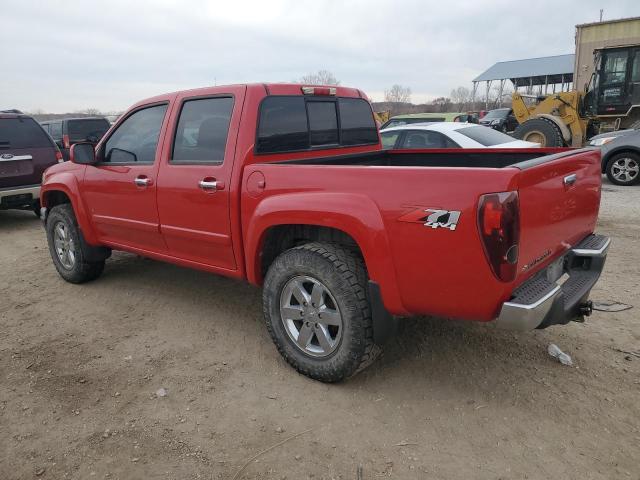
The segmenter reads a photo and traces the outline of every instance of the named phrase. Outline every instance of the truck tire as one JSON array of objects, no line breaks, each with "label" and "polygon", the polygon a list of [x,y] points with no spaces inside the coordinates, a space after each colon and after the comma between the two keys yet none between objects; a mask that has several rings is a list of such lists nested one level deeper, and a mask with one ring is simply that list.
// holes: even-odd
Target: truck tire
[{"label": "truck tire", "polygon": [[290,249],[278,256],[271,265],[265,278],[263,294],[263,309],[268,330],[282,357],[299,372],[311,378],[324,382],[337,382],[356,374],[374,361],[382,350],[374,343],[371,310],[367,292],[367,275],[363,261],[359,255],[340,245],[314,242]]},{"label": "truck tire", "polygon": [[82,248],[81,232],[79,228],[71,204],[62,204],[52,208],[46,223],[46,232],[49,249],[55,268],[63,279],[71,283],[79,284],[96,279],[103,273],[105,260],[90,262],[86,261],[84,252]]},{"label": "truck tire", "polygon": [[608,178],[613,184],[623,186],[629,186],[637,184],[640,180],[640,157],[638,154],[631,152],[621,152],[614,155],[607,161],[607,163],[605,171]]},{"label": "truck tire", "polygon": [[517,126],[514,132],[513,136],[518,139],[533,142],[539,143],[541,147],[560,147],[564,146],[564,141],[560,129],[550,120],[543,118],[533,118]]}]

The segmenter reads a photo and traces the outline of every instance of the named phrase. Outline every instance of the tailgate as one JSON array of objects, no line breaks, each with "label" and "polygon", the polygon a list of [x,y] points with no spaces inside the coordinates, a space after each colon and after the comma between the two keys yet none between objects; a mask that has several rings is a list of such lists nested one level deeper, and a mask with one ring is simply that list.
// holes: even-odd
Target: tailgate
[{"label": "tailgate", "polygon": [[37,122],[33,118],[21,116],[6,118],[0,117],[0,188],[6,188],[40,184],[43,171],[50,166],[57,163],[56,148],[52,140]]},{"label": "tailgate", "polygon": [[518,179],[518,186],[521,228],[517,283],[521,283],[533,273],[539,270],[594,231],[599,210],[601,181],[601,157],[599,149],[582,149],[527,161],[514,165],[521,170]]},{"label": "tailgate", "polygon": [[0,188],[6,188],[19,186],[40,184],[43,171],[48,167],[57,162],[54,148],[50,146],[48,147],[39,147],[18,149],[14,148],[0,150]]}]

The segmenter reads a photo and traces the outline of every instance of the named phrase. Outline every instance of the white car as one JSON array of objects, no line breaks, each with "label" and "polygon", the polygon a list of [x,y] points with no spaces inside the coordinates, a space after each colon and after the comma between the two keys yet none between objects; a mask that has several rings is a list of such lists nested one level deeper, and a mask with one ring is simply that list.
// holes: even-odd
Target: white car
[{"label": "white car", "polygon": [[495,130],[491,128],[470,123],[445,122],[437,123],[408,124],[381,130],[382,146],[386,149],[437,149],[460,148],[470,149],[475,148],[538,148],[541,144],[515,139],[504,133]]}]

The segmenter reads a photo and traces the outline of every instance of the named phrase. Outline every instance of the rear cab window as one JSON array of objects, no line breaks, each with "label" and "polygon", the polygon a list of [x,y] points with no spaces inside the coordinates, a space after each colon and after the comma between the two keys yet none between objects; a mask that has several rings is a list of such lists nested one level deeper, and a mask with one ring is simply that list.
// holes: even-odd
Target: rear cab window
[{"label": "rear cab window", "polygon": [[0,118],[0,151],[12,148],[18,149],[27,148],[33,148],[52,147],[53,144],[51,139],[37,122],[33,118],[27,117],[18,117],[16,118]]},{"label": "rear cab window", "polygon": [[77,120],[69,120],[67,123],[67,129],[70,142],[75,143],[86,141],[98,142],[110,127],[109,122],[105,119],[79,119]]},{"label": "rear cab window", "polygon": [[260,154],[302,151],[323,148],[335,148],[374,144],[378,144],[378,133],[370,104],[362,98],[289,96],[269,96],[263,100],[260,107],[256,147],[256,153]]},{"label": "rear cab window", "polygon": [[482,126],[473,126],[471,127],[457,129],[456,132],[465,136],[485,146],[492,146],[512,142],[516,140],[513,137],[490,128]]}]

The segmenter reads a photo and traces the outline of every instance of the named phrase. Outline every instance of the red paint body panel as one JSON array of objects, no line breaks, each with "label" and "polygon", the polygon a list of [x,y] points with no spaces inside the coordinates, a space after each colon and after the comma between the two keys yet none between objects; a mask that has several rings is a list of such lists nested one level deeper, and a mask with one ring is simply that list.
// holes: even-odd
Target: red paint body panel
[{"label": "red paint body panel", "polygon": [[[600,199],[600,158],[597,150],[536,149],[535,155],[559,154],[542,161],[501,168],[349,165],[282,163],[292,159],[306,161],[340,155],[380,152],[380,145],[311,150],[302,152],[261,155],[254,154],[259,104],[268,95],[301,95],[301,85],[282,84],[255,84],[197,89],[160,96],[138,103],[128,111],[159,102],[168,102],[154,165],[86,166],[69,163],[53,166],[46,172],[42,190],[44,206],[48,206],[47,192],[62,191],[71,199],[80,226],[90,245],[105,245],[181,265],[245,279],[256,284],[262,284],[261,255],[267,231],[274,226],[296,224],[330,227],[348,233],[361,248],[370,278],[379,283],[386,308],[393,314],[428,314],[485,321],[495,318],[502,303],[508,299],[515,288],[594,230]],[[222,164],[186,165],[170,163],[173,140],[181,107],[184,100],[221,95],[234,96],[234,106]],[[494,275],[485,257],[477,223],[478,201],[483,194],[518,190],[521,218],[519,273],[513,282],[500,282]],[[441,209],[461,212],[456,229],[426,227],[423,223],[398,220],[416,209]],[[451,155],[450,150],[406,150],[389,152],[400,161],[403,155]],[[203,191],[197,184],[202,180],[215,180],[225,185],[214,193]],[[341,97],[366,98],[359,90],[337,86],[336,95]],[[144,189],[134,185],[133,180],[142,174],[152,182]],[[578,180],[573,186],[565,187],[563,178],[575,174]],[[549,249],[550,253],[532,267],[525,266]],[[126,114],[102,139],[104,143],[124,119]],[[492,156],[492,149],[464,152]],[[520,150],[499,150],[500,155],[524,153]]]}]

